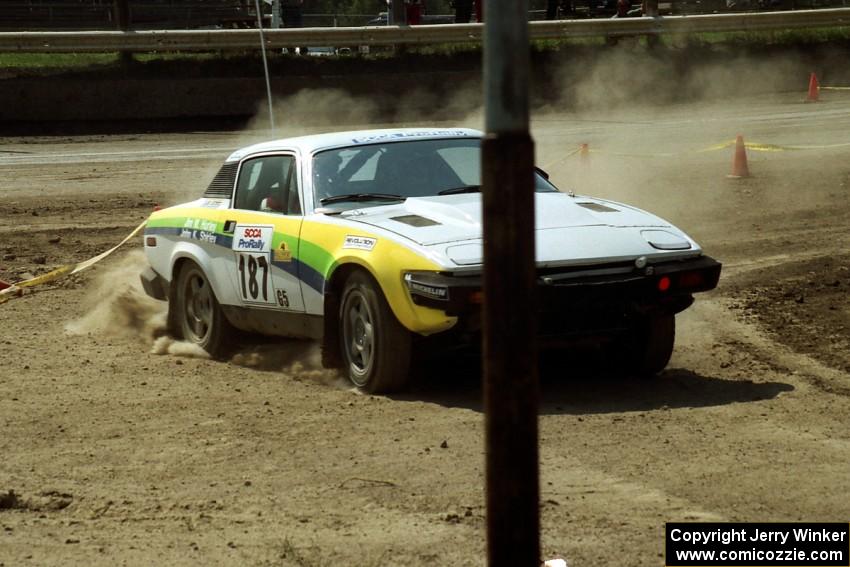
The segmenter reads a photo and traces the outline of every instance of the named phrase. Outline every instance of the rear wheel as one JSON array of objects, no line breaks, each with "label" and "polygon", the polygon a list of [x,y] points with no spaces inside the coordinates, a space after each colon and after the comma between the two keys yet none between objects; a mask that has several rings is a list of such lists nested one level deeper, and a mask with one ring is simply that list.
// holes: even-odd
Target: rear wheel
[{"label": "rear wheel", "polygon": [[220,357],[226,354],[228,344],[233,332],[233,328],[225,317],[209,282],[202,269],[193,262],[189,261],[181,267],[174,281],[173,299],[169,304],[169,321],[172,333],[186,341],[196,344],[215,357]]},{"label": "rear wheel", "polygon": [[398,322],[377,284],[367,274],[357,271],[347,279],[339,311],[340,344],[346,373],[353,384],[363,391],[369,393],[386,393],[403,389],[407,382],[410,366],[411,344],[411,333]]},{"label": "rear wheel", "polygon": [[618,369],[628,374],[644,378],[654,377],[666,367],[671,357],[675,341],[675,316],[670,314],[645,317],[641,320],[628,332],[609,346],[609,353]]}]

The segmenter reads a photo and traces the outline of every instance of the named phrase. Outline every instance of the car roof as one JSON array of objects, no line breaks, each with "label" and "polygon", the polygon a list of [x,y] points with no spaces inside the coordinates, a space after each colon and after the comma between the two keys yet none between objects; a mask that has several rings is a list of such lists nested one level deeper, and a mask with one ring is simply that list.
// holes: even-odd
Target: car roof
[{"label": "car roof", "polygon": [[479,130],[463,128],[400,128],[396,129],[382,129],[351,131],[319,134],[287,138],[255,144],[235,151],[227,158],[227,162],[238,161],[247,156],[259,153],[284,150],[297,150],[304,154],[311,154],[321,150],[386,142],[398,142],[416,139],[479,138],[483,135]]}]

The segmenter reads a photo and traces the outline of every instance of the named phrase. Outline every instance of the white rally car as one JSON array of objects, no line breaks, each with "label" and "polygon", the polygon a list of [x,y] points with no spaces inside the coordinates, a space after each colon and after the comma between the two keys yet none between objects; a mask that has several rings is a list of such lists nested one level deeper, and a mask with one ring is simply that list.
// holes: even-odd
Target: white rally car
[{"label": "white rally car", "polygon": [[[412,355],[443,337],[442,344],[476,344],[480,337],[482,254],[480,132],[466,129],[400,129],[336,133],[279,140],[239,149],[227,159],[201,198],[153,213],[146,225],[144,243],[150,266],[141,277],[150,296],[168,300],[170,331],[220,357],[228,351],[234,329],[279,336],[321,339],[325,365],[342,368],[355,385],[367,392],[387,392],[404,387]],[[537,270],[539,274],[539,332],[542,340],[594,339],[634,374],[653,375],[667,366],[674,342],[674,315],[692,304],[692,293],[715,288],[721,267],[682,231],[656,216],[625,205],[559,191],[540,170],[535,180]]]}]

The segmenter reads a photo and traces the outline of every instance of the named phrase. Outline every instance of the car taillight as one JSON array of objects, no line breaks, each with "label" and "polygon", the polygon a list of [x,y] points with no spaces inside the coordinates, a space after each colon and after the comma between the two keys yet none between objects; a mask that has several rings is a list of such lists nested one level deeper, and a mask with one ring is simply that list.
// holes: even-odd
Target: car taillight
[{"label": "car taillight", "polygon": [[658,280],[657,285],[658,291],[665,292],[669,290],[671,286],[671,279],[667,276],[663,276]]}]

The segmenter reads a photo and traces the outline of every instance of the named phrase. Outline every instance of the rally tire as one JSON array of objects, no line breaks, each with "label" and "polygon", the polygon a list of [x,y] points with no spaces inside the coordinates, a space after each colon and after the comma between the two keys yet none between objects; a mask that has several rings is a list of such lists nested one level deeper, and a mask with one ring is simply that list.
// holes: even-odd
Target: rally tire
[{"label": "rally tire", "polygon": [[347,279],[339,309],[339,325],[340,347],[343,364],[343,371],[357,388],[367,393],[388,393],[402,390],[407,384],[410,365],[412,337],[410,331],[401,325],[393,313],[378,285],[370,276],[361,271],[355,271]]},{"label": "rally tire", "polygon": [[668,364],[672,354],[675,342],[675,317],[672,313],[645,317],[634,325],[632,329],[609,347],[609,353],[618,369],[623,373],[641,378],[652,378],[658,375]]},{"label": "rally tire", "polygon": [[181,266],[174,279],[168,315],[169,329],[174,336],[199,346],[215,358],[222,358],[226,356],[235,330],[226,318],[217,299],[210,283],[203,271],[197,264],[191,261],[186,261]]}]

